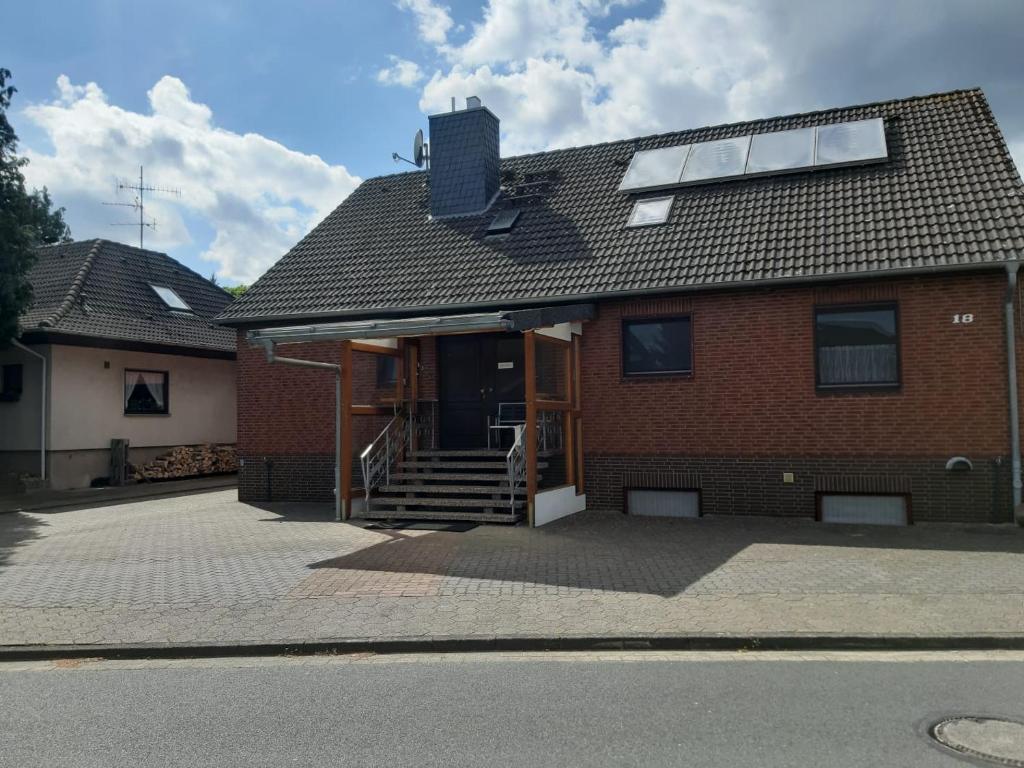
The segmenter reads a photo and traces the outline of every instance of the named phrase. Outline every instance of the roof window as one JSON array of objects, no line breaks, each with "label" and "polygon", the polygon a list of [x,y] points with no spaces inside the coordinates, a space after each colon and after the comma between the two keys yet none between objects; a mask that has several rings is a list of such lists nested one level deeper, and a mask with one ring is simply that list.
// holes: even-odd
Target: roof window
[{"label": "roof window", "polygon": [[192,311],[191,307],[172,289],[166,286],[150,285],[151,288],[169,309],[188,312]]}]

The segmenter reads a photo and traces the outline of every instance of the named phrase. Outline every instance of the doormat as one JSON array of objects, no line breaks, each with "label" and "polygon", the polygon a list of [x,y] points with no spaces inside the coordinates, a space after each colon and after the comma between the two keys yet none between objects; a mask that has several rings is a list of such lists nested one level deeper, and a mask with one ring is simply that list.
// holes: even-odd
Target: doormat
[{"label": "doormat", "polygon": [[397,520],[393,521],[379,521],[366,524],[363,529],[370,530],[423,530],[427,531],[466,532],[478,527],[479,523],[467,522],[442,522],[420,521],[408,521]]}]

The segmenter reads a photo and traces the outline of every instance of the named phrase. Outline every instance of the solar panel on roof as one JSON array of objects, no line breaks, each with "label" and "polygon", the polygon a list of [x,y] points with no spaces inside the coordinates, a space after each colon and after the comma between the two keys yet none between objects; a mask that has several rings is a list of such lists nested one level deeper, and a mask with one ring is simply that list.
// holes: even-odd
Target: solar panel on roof
[{"label": "solar panel on roof", "polygon": [[753,135],[746,168],[746,174],[761,173],[812,167],[814,163],[815,133],[814,127]]},{"label": "solar panel on roof", "polygon": [[634,155],[619,188],[620,191],[639,189],[647,189],[678,184],[690,145],[679,145],[677,146],[658,149],[637,151]]},{"label": "solar panel on roof", "polygon": [[487,229],[487,234],[497,234],[509,232],[514,225],[520,213],[520,209],[508,209],[499,212],[490,222]]},{"label": "solar panel on roof", "polygon": [[681,182],[690,182],[716,178],[722,178],[743,175],[751,138],[743,135],[743,137],[724,139],[696,144],[692,146],[681,178]]},{"label": "solar panel on roof", "polygon": [[879,118],[731,138],[635,152],[618,191],[635,192],[735,178],[740,176],[870,162],[887,159],[884,119]]},{"label": "solar panel on roof", "polygon": [[669,215],[674,198],[670,196],[662,198],[652,198],[639,200],[635,203],[627,226],[631,227],[652,225],[665,223]]},{"label": "solar panel on roof", "polygon": [[868,160],[887,158],[884,123],[881,118],[873,119],[819,126],[817,130],[815,165],[829,165],[862,162]]}]

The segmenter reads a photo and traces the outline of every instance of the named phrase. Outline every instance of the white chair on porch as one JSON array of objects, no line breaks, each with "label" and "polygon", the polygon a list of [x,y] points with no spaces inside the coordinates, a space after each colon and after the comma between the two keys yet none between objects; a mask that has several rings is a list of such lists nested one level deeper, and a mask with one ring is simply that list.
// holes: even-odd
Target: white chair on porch
[{"label": "white chair on porch", "polygon": [[499,402],[497,415],[489,417],[489,425],[487,437],[488,450],[492,448],[492,444],[496,444],[499,450],[502,446],[502,430],[510,431],[514,440],[515,428],[526,424],[526,402]]}]

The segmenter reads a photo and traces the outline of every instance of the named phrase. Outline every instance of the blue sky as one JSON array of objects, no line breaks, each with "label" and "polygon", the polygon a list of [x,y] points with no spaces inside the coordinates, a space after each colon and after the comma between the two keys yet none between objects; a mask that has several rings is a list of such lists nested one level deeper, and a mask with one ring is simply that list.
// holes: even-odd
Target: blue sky
[{"label": "blue sky", "polygon": [[28,182],[49,187],[59,205],[65,205],[76,238],[103,236],[135,243],[134,229],[109,226],[131,213],[101,205],[115,199],[114,179],[134,175],[142,161],[152,182],[182,188],[182,199],[154,198],[150,211],[159,221],[146,243],[225,283],[252,281],[350,192],[361,178],[403,170],[391,161],[392,150],[408,154],[414,130],[426,126],[425,115],[445,108],[451,96],[479,95],[501,118],[504,155],[741,119],[980,85],[986,90],[1018,164],[1024,159],[1024,92],[1020,64],[1024,41],[1024,3],[1014,0],[793,0],[774,2],[747,0],[491,0],[485,3],[426,0],[379,0],[356,2],[80,2],[19,3],[5,10],[6,37],[0,64],[12,70],[18,92],[11,117],[30,162]]}]

